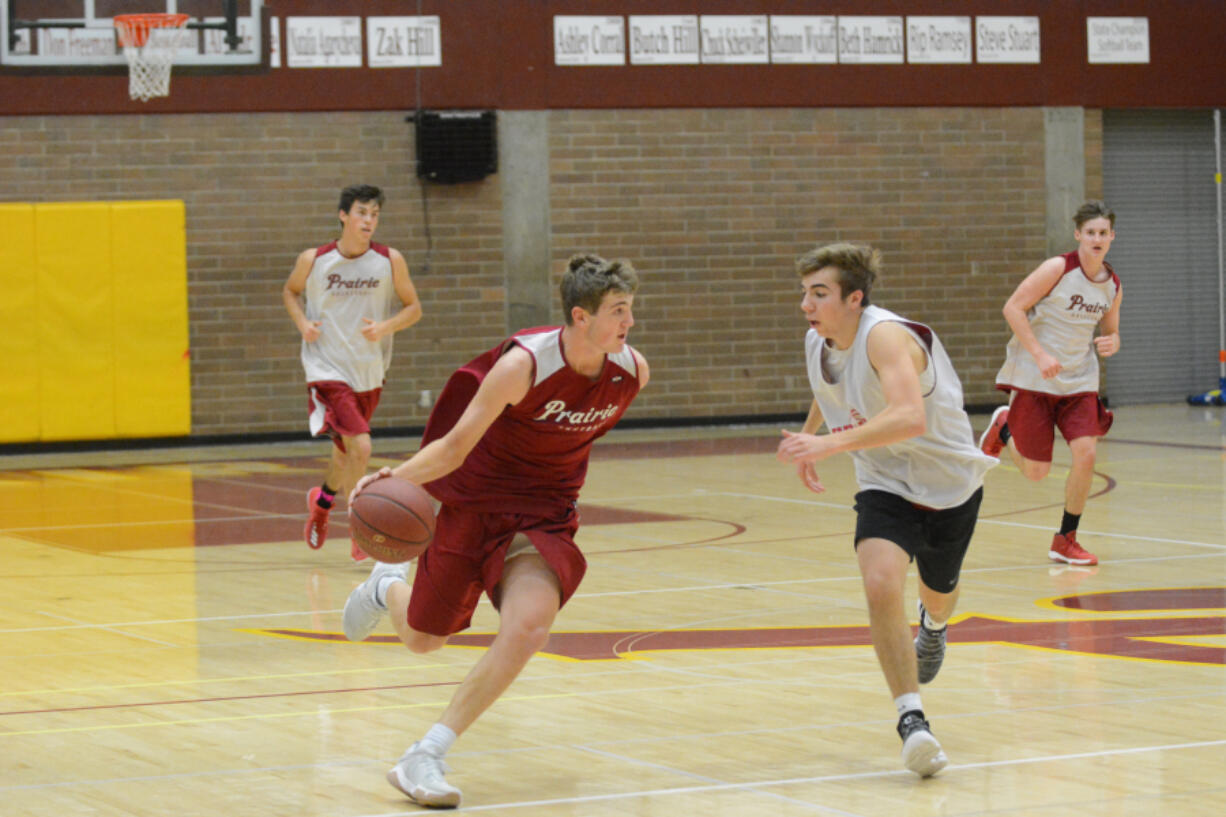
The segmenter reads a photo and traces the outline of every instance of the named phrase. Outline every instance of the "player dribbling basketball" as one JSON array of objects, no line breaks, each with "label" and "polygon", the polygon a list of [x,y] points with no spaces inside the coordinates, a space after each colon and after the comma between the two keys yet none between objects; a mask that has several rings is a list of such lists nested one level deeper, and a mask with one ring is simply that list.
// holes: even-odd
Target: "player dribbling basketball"
[{"label": "player dribbling basketball", "polygon": [[455,740],[497,699],[546,641],[558,611],[575,592],[587,565],[573,538],[579,523],[575,504],[585,477],[591,445],[616,423],[649,377],[646,360],[626,343],[638,277],[630,264],[581,254],[571,258],[560,286],[566,326],[523,330],[453,374],[430,415],[420,451],[402,465],[362,478],[353,492],[355,497],[376,478],[399,478],[423,485],[442,502],[433,541],[420,558],[412,589],[406,583],[406,565],[376,564],[369,578],[349,596],[342,616],[346,638],[362,641],[388,611],[401,641],[414,653],[439,650],[453,633],[466,629],[483,590],[501,614],[498,634],[457,690],[440,718],[388,773],[388,782],[418,803],[435,807],[457,807],[462,793],[445,780],[443,758]]}]

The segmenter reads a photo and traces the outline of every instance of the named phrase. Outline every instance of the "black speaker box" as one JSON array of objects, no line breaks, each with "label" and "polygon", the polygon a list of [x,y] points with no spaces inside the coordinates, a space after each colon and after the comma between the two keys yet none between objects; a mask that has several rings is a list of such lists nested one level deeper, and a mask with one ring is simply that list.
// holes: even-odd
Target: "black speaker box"
[{"label": "black speaker box", "polygon": [[497,171],[496,111],[418,111],[413,117],[416,132],[417,176],[440,183],[455,183],[479,180]]}]

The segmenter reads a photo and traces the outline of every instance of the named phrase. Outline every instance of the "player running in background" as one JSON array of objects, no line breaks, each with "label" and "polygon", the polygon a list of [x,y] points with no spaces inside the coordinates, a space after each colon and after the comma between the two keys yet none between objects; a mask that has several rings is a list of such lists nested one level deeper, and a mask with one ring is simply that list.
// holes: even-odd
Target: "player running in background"
[{"label": "player running in background", "polygon": [[[342,226],[340,239],[301,253],[282,290],[283,302],[302,338],[301,355],[309,393],[309,427],[312,435],[328,434],[333,442],[331,459],[322,484],[309,490],[307,497],[308,518],[304,530],[305,541],[314,550],[324,546],[330,511],[337,495],[346,495],[366,470],[371,452],[370,420],[377,405],[392,355],[392,335],[417,323],[423,312],[404,257],[397,250],[372,242],[384,197],[378,187],[356,184],[341,191],[338,214]],[[358,561],[366,555],[351,543],[351,556]]]},{"label": "player running in background", "polygon": [[1122,294],[1121,282],[1104,259],[1114,238],[1115,213],[1100,201],[1088,201],[1074,214],[1076,250],[1046,260],[1023,280],[1002,308],[1013,335],[1007,346],[1006,359],[995,380],[998,388],[1010,393],[1010,403],[997,409],[979,444],[985,453],[996,457],[1004,448],[1026,479],[1043,480],[1051,468],[1055,428],[1059,429],[1068,444],[1072,461],[1065,485],[1064,511],[1059,531],[1054,535],[1048,554],[1050,559],[1075,565],[1096,565],[1099,559],[1079,544],[1075,535],[1090,492],[1098,438],[1108,432],[1114,418],[1099,399],[1100,375],[1097,355],[1112,356],[1120,349],[1119,323]]}]

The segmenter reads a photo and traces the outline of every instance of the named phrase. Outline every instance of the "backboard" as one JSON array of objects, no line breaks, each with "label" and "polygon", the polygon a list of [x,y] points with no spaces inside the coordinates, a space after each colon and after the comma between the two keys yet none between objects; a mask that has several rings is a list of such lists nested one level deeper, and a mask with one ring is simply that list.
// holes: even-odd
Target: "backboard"
[{"label": "backboard", "polygon": [[268,65],[269,42],[268,19],[261,0],[0,0],[0,69],[87,70],[128,65],[117,42],[112,19],[115,15],[151,12],[190,14],[187,43],[175,56],[175,68],[248,69]]}]

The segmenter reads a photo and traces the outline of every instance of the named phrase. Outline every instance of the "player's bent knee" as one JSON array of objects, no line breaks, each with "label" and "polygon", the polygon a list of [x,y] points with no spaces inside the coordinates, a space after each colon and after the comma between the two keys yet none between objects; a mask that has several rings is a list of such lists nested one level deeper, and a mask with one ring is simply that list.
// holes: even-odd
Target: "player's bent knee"
[{"label": "player's bent knee", "polygon": [[518,652],[531,656],[544,648],[548,641],[550,634],[550,625],[546,623],[522,622],[504,623],[499,632],[499,638]]},{"label": "player's bent knee", "polygon": [[360,465],[364,468],[369,461],[372,453],[372,445],[369,437],[363,436],[364,437],[355,438],[346,446],[349,460],[353,463]]},{"label": "player's bent knee", "polygon": [[1070,451],[1075,467],[1076,465],[1092,467],[1096,459],[1096,438],[1081,438],[1070,442]]},{"label": "player's bent knee", "polygon": [[416,654],[424,654],[436,651],[446,645],[448,636],[439,636],[408,629],[404,632],[399,633],[401,640],[410,651]]},{"label": "player's bent knee", "polygon": [[1026,460],[1022,465],[1020,469],[1024,477],[1032,481],[1038,481],[1044,479],[1050,471],[1051,466],[1051,462],[1041,462]]}]

